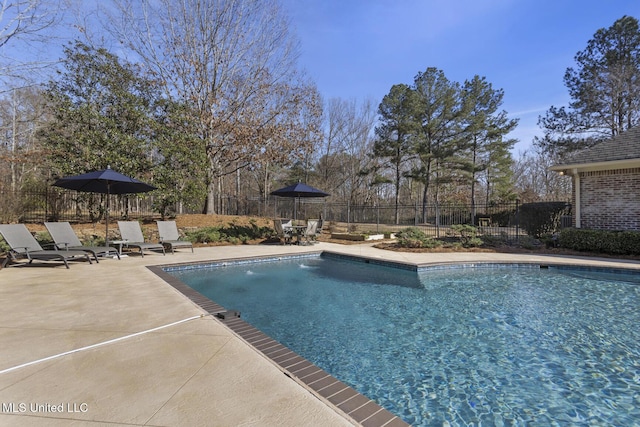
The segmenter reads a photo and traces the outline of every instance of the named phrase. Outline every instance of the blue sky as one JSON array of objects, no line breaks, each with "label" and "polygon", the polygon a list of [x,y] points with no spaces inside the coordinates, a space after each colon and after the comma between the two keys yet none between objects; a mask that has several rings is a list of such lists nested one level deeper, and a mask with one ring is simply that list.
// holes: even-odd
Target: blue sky
[{"label": "blue sky", "polygon": [[502,108],[520,121],[517,130],[509,135],[520,140],[513,151],[515,155],[528,148],[534,136],[541,134],[536,121],[552,105],[566,105],[570,98],[562,80],[566,69],[575,65],[574,57],[577,52],[583,50],[598,29],[609,27],[625,14],[640,19],[640,0],[282,0],[301,43],[300,63],[315,82],[325,100],[336,97],[361,101],[370,98],[377,105],[395,83],[411,84],[416,74],[432,66],[442,70],[448,79],[462,83],[475,75],[484,76],[494,89],[503,89],[505,94]]},{"label": "blue sky", "polygon": [[[462,83],[476,75],[484,77],[497,89],[503,89],[505,94],[502,108],[519,121],[518,128],[509,135],[521,141],[514,147],[514,155],[529,148],[533,137],[542,135],[536,120],[552,106],[566,105],[570,98],[562,80],[566,69],[575,65],[574,55],[585,48],[597,29],[609,27],[625,14],[640,19],[640,0],[280,0],[301,43],[300,64],[316,83],[325,100],[333,98],[364,100],[371,99],[376,106],[396,83],[412,84],[416,74],[430,67],[441,68],[449,80]],[[48,44],[38,51],[35,46],[12,46],[29,54],[30,60],[58,59],[62,53]],[[71,0],[79,5],[92,7],[96,0]],[[72,31],[63,38],[70,39],[79,35]],[[0,57],[8,53],[2,48]],[[62,45],[64,40],[54,40]]]}]

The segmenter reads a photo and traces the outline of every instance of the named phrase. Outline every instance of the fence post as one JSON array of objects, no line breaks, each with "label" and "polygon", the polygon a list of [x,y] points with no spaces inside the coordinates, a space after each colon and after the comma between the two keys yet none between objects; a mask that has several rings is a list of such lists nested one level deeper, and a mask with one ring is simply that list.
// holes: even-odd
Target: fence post
[{"label": "fence post", "polygon": [[519,200],[520,199],[516,198],[516,238],[516,242],[519,242]]},{"label": "fence post", "polygon": [[436,196],[435,208],[435,212],[436,238],[440,238],[440,212],[438,199]]}]

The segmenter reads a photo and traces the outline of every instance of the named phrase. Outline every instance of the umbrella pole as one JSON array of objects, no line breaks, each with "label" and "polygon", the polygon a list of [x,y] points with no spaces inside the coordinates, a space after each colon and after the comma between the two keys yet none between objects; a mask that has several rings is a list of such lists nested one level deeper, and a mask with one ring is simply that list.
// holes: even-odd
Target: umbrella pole
[{"label": "umbrella pole", "polygon": [[108,183],[107,186],[107,193],[106,198],[107,196],[105,207],[106,205],[105,212],[106,229],[105,240],[105,246],[109,246],[108,232],[109,228],[109,203],[110,187],[110,183]]}]

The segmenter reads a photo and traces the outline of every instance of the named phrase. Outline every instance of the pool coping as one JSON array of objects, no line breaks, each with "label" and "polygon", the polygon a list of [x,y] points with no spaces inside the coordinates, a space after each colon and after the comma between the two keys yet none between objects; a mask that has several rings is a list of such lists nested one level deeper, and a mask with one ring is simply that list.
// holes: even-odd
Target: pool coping
[{"label": "pool coping", "polygon": [[399,417],[328,373],[240,318],[233,315],[223,316],[227,309],[194,290],[169,273],[166,269],[202,265],[220,266],[248,262],[262,262],[266,260],[305,258],[319,256],[328,251],[314,251],[302,255],[293,253],[275,257],[255,256],[243,258],[230,258],[209,263],[205,262],[194,262],[148,266],[147,268],[208,313],[212,315],[242,340],[276,366],[287,376],[298,383],[341,415],[355,423],[367,427],[403,427],[411,426]]},{"label": "pool coping", "polygon": [[237,314],[218,304],[196,291],[168,272],[172,269],[222,267],[227,265],[314,257],[326,254],[331,257],[415,271],[484,267],[489,268],[504,266],[513,267],[571,269],[585,271],[640,274],[639,269],[614,267],[600,267],[562,261],[555,262],[525,261],[477,261],[471,262],[459,261],[420,263],[386,260],[359,255],[352,255],[326,250],[319,250],[314,252],[282,254],[275,256],[259,256],[227,258],[209,262],[205,261],[165,264],[146,266],[149,270],[190,300],[215,318],[249,346],[267,359],[288,376],[347,419],[359,425],[370,427],[391,427],[410,426],[405,421],[288,348],[245,321]]}]

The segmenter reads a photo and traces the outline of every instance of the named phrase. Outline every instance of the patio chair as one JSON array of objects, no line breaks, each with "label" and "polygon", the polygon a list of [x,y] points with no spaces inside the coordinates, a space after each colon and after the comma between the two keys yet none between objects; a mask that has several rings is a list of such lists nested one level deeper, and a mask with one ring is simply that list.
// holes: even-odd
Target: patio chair
[{"label": "patio chair", "polygon": [[319,219],[311,219],[308,221],[317,221],[317,226],[316,231],[314,236],[310,236],[313,242],[316,243],[317,243],[317,239],[319,235],[320,236],[322,232],[323,223],[323,219],[321,218]]},{"label": "patio chair", "polygon": [[307,222],[307,227],[304,233],[305,243],[306,244],[313,244],[316,236],[316,233],[318,224],[318,220],[314,220],[310,219]]},{"label": "patio chair", "polygon": [[98,255],[103,256],[109,256],[114,253],[119,260],[120,258],[119,252],[116,248],[108,246],[86,246],[81,243],[74,231],[69,222],[45,222],[44,224],[55,243],[57,249],[68,251],[69,250],[79,250],[87,252],[93,255],[94,259],[98,264]]},{"label": "patio chair", "polygon": [[126,247],[138,248],[142,257],[144,257],[144,250],[161,250],[164,256],[166,255],[164,245],[157,243],[151,243],[145,242],[144,237],[139,222],[135,221],[118,221],[118,225],[123,243]]},{"label": "patio chair", "polygon": [[193,245],[190,241],[185,240],[181,240],[177,226],[175,221],[157,221],[157,225],[159,233],[159,238],[160,244],[164,245],[165,249],[170,248],[173,255],[174,249],[182,247],[191,247],[192,253],[194,252]]},{"label": "patio chair", "polygon": [[291,224],[291,220],[274,219],[274,228],[276,232],[279,239],[281,239],[282,244],[290,244],[292,239],[292,230],[290,226],[286,228],[284,224]]},{"label": "patio chair", "polygon": [[69,268],[68,261],[71,260],[87,259],[91,265],[91,260],[88,253],[84,251],[71,250],[67,251],[53,250],[44,250],[24,224],[0,224],[0,233],[10,248],[8,255],[2,265],[3,269],[9,261],[18,261],[18,259],[25,258],[29,260],[28,264],[31,264],[34,260],[45,261],[62,261],[67,268]]}]

